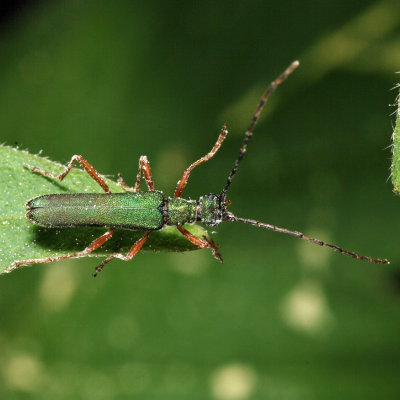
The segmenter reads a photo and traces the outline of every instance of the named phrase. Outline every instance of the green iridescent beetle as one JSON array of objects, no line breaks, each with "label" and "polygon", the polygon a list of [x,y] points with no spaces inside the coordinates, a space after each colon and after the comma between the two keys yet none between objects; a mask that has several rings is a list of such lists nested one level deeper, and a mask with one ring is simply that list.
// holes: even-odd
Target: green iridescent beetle
[{"label": "green iridescent beetle", "polygon": [[[27,218],[33,223],[41,226],[53,228],[64,227],[109,227],[108,231],[96,239],[81,251],[57,257],[16,261],[6,272],[10,272],[22,265],[44,263],[85,256],[97,249],[113,236],[115,228],[144,231],[143,237],[136,241],[126,255],[115,253],[106,258],[96,269],[94,276],[98,274],[108,262],[115,258],[128,261],[136,255],[148,238],[152,231],[159,230],[168,225],[174,226],[191,242],[200,248],[209,248],[217,259],[222,260],[218,247],[213,241],[205,237],[199,239],[182,226],[187,223],[200,222],[207,226],[213,227],[218,225],[223,221],[241,222],[279,232],[285,233],[321,246],[326,247],[357,259],[375,263],[389,263],[384,259],[376,259],[360,255],[307,236],[302,233],[248,219],[236,217],[226,209],[230,203],[226,199],[228,189],[243,157],[259,116],[269,96],[299,65],[298,61],[294,61],[285,71],[270,84],[260,100],[244,139],[237,158],[224,187],[219,195],[211,194],[201,196],[198,201],[183,199],[181,196],[193,168],[211,159],[221,146],[228,132],[224,124],[216,143],[209,153],[192,164],[186,169],[178,183],[173,197],[165,197],[163,193],[155,190],[149,162],[146,156],[140,156],[139,167],[135,186],[129,187],[119,175],[118,184],[127,192],[123,193],[111,193],[108,186],[91,164],[80,155],[74,155],[63,173],[57,175],[29,165],[23,165],[33,172],[62,181],[70,171],[74,163],[78,162],[84,169],[103,189],[106,193],[49,194],[36,197],[27,202]],[[148,191],[140,191],[142,173],[148,187]]]}]

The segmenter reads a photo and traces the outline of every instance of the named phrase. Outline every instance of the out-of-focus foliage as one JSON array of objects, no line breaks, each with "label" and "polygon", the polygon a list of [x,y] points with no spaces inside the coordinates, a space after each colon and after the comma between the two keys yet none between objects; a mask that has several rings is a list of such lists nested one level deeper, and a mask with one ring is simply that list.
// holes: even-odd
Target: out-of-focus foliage
[{"label": "out-of-focus foliage", "polygon": [[[400,108],[397,108],[396,115],[396,121],[394,130],[393,135],[393,149],[392,172],[392,179],[394,187],[394,191],[399,194],[400,188]],[[400,102],[400,98],[398,95],[397,102]]]}]

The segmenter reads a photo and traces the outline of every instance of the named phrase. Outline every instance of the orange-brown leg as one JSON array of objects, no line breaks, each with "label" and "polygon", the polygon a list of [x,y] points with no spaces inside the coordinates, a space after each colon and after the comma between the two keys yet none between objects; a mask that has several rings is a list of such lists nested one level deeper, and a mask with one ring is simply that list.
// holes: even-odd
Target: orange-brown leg
[{"label": "orange-brown leg", "polygon": [[147,231],[143,237],[135,242],[126,256],[120,253],[115,253],[111,255],[102,262],[96,269],[94,275],[93,273],[93,277],[97,276],[99,272],[101,272],[104,266],[113,259],[116,258],[120,259],[124,261],[128,261],[130,260],[136,255],[147,240],[149,235],[152,231]]},{"label": "orange-brown leg", "polygon": [[222,257],[218,251],[218,247],[219,247],[216,243],[209,239],[208,239],[204,236],[203,235],[203,240],[194,235],[184,228],[180,226],[177,226],[177,229],[192,243],[197,246],[201,248],[210,248],[215,258],[219,260],[220,262],[224,262],[223,261]]},{"label": "orange-brown leg", "polygon": [[190,175],[191,171],[197,166],[207,161],[212,158],[221,146],[223,141],[228,133],[225,123],[222,128],[216,143],[210,152],[192,164],[186,169],[181,178],[177,183],[177,186],[174,194],[174,198],[178,198],[181,197],[183,191],[186,185]]},{"label": "orange-brown leg", "polygon": [[139,160],[139,166],[135,186],[131,187],[126,184],[122,178],[121,174],[118,174],[118,183],[121,187],[127,191],[135,192],[140,190],[142,173],[142,171],[149,190],[154,192],[154,183],[151,172],[150,164],[146,156],[141,156]]},{"label": "orange-brown leg", "polygon": [[80,155],[74,155],[71,160],[66,167],[65,171],[59,175],[52,173],[46,171],[42,169],[28,164],[24,164],[24,167],[28,168],[33,172],[41,174],[45,176],[57,179],[61,181],[65,178],[72,168],[74,162],[78,161],[81,165],[90,176],[103,188],[105,192],[110,193],[110,190],[108,186],[91,164],[85,159]]},{"label": "orange-brown leg", "polygon": [[116,228],[111,228],[105,233],[96,239],[88,246],[82,251],[56,257],[51,257],[39,259],[23,260],[14,262],[11,267],[6,270],[7,273],[11,272],[19,267],[23,265],[29,265],[43,263],[49,263],[54,261],[58,261],[70,258],[76,258],[83,257],[88,255],[103,245],[107,241],[111,238]]}]

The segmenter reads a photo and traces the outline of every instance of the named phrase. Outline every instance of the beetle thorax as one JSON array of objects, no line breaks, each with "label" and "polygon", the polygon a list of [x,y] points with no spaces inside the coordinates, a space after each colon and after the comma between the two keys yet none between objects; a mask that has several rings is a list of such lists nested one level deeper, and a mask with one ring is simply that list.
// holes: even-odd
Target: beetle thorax
[{"label": "beetle thorax", "polygon": [[189,200],[181,198],[168,198],[167,203],[168,204],[167,211],[167,217],[166,224],[172,226],[180,226],[186,223],[193,223],[197,221],[197,202],[194,200]]}]

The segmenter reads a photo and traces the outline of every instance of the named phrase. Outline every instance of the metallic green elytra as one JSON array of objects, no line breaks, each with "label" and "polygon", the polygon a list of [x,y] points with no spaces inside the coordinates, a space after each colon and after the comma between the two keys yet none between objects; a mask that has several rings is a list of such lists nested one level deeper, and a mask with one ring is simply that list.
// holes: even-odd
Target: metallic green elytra
[{"label": "metallic green elytra", "polygon": [[30,221],[36,224],[47,227],[78,227],[82,226],[113,227],[134,230],[158,230],[164,225],[163,218],[164,197],[161,191],[144,192],[97,194],[53,194],[36,197],[27,203],[27,216]]},{"label": "metallic green elytra", "polygon": [[[141,248],[152,231],[161,229],[165,226],[174,226],[191,242],[200,248],[209,248],[217,259],[222,260],[216,244],[205,236],[201,238],[194,235],[184,228],[183,224],[199,222],[210,227],[218,226],[222,221],[241,222],[279,232],[285,233],[355,258],[374,263],[387,263],[387,260],[375,259],[347,251],[341,248],[307,236],[302,233],[248,219],[237,217],[226,210],[230,202],[226,200],[228,190],[244,156],[258,118],[269,96],[281,82],[287,78],[299,64],[296,60],[279,76],[271,83],[262,96],[246,133],[237,158],[220,195],[210,194],[199,197],[199,201],[183,199],[181,196],[189,178],[192,169],[213,157],[220,147],[228,132],[224,124],[216,143],[209,153],[192,164],[186,169],[178,183],[173,197],[165,198],[162,192],[155,190],[149,162],[146,156],[140,156],[139,167],[135,186],[129,187],[120,176],[117,182],[127,193],[111,193],[108,186],[92,165],[80,155],[73,156],[63,173],[59,175],[26,165],[31,171],[61,181],[67,176],[75,162],[79,162],[85,170],[102,188],[107,193],[97,194],[80,193],[76,194],[46,194],[27,201],[27,218],[33,223],[47,227],[73,227],[96,226],[109,228],[106,232],[91,243],[82,251],[62,256],[28,260],[15,261],[7,271],[8,273],[22,265],[51,262],[69,258],[86,256],[100,247],[113,236],[116,228],[144,231],[143,237],[135,242],[127,254],[115,253],[106,258],[96,269],[95,277],[109,261],[115,258],[127,261],[133,258]],[[149,191],[140,191],[142,173]]]}]

